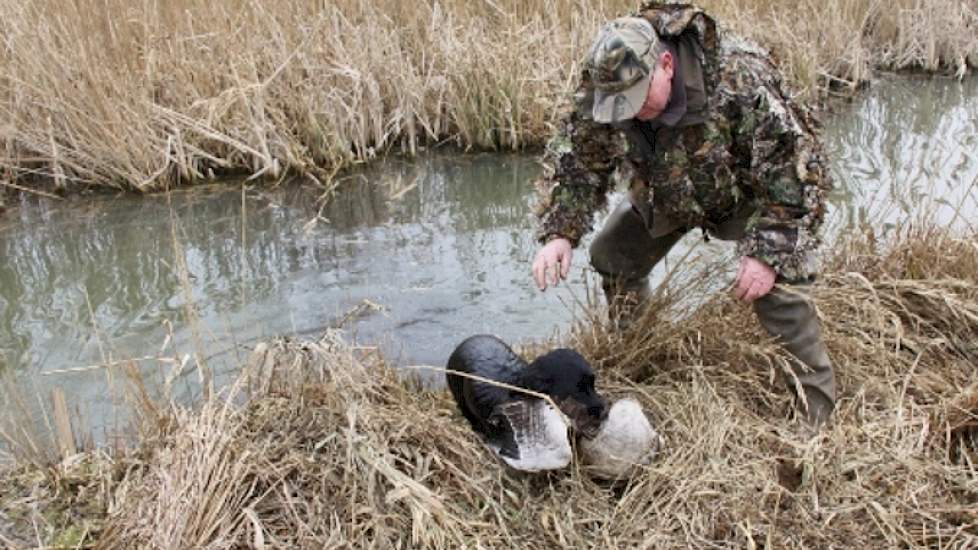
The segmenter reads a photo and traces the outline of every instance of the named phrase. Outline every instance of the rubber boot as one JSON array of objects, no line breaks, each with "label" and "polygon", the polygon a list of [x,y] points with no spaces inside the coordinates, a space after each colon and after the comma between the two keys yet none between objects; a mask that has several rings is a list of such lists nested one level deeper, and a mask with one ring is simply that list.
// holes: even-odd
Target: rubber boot
[{"label": "rubber boot", "polygon": [[608,303],[610,321],[621,330],[626,329],[641,313],[641,306],[651,294],[648,277],[653,268],[669,250],[684,235],[684,230],[675,230],[661,237],[653,238],[650,232],[650,215],[638,198],[632,194],[617,206],[591,244],[589,251],[592,266],[602,277],[601,284]]},{"label": "rubber boot", "polygon": [[634,279],[626,279],[603,275],[601,285],[607,301],[609,320],[618,330],[623,332],[629,329],[636,320],[641,317],[643,306],[651,294],[648,278]]},{"label": "rubber boot", "polygon": [[800,384],[805,400],[798,398],[794,381],[786,380],[788,386],[796,395],[796,405],[803,416],[812,427],[819,428],[829,419],[835,407],[836,393],[834,370],[822,338],[820,325],[815,308],[808,297],[807,284],[782,284],[775,287],[770,293],[754,302],[754,309],[762,326],[773,336],[777,337],[786,350],[793,354],[792,369]]}]

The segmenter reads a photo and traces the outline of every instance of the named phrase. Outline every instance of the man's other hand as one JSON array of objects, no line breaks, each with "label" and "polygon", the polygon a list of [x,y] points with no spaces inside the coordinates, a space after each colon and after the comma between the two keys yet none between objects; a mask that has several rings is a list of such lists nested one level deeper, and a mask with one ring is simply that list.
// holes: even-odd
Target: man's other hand
[{"label": "man's other hand", "polygon": [[549,280],[551,285],[556,286],[559,280],[566,279],[569,273],[573,254],[571,243],[566,238],[555,238],[547,243],[544,247],[539,250],[532,265],[532,275],[540,291],[546,290]]},{"label": "man's other hand", "polygon": [[737,298],[749,303],[769,293],[775,284],[776,274],[773,268],[754,258],[745,255],[741,260],[735,283],[735,291]]}]

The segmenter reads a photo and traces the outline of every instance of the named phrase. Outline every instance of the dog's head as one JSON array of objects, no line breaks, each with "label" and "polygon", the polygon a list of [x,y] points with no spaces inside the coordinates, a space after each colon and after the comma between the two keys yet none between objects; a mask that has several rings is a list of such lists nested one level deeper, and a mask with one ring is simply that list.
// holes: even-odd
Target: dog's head
[{"label": "dog's head", "polygon": [[572,421],[575,429],[587,437],[594,437],[608,414],[608,405],[606,400],[596,392],[594,385],[595,376],[592,368],[586,359],[577,352],[566,348],[561,348],[538,357],[525,370],[525,386],[529,389],[551,396],[560,408]]}]

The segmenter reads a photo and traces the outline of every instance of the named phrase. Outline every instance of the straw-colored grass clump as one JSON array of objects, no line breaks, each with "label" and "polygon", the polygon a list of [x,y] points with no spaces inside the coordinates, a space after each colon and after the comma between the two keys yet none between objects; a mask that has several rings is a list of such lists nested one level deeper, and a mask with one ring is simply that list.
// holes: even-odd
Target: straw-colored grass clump
[{"label": "straw-colored grass clump", "polygon": [[[508,149],[537,145],[546,137],[557,106],[574,84],[581,56],[600,22],[637,6],[630,0],[601,1],[533,0],[406,2],[391,0],[316,2],[262,2],[255,0],[173,0],[168,2],[0,0],[0,188],[38,189],[51,180],[62,190],[94,185],[149,191],[230,173],[261,177],[302,174],[326,186],[335,170],[391,149],[412,153],[426,144],[452,142],[466,148]],[[803,0],[799,2],[705,0],[702,4],[727,25],[775,49],[792,81],[811,98],[832,83],[851,88],[868,79],[873,68],[947,70],[961,75],[978,62],[978,14],[973,2],[958,0]]]},{"label": "straw-colored grass clump", "polygon": [[[376,355],[347,347],[334,332],[315,342],[276,341],[257,348],[231,402],[216,398],[196,409],[144,406],[141,446],[119,456],[92,453],[73,457],[45,471],[24,467],[0,489],[0,540],[15,547],[56,542],[104,547],[535,547],[847,547],[974,547],[978,542],[978,389],[974,374],[978,351],[978,251],[974,237],[959,240],[932,230],[884,246],[862,238],[831,262],[814,293],[824,321],[827,341],[838,367],[842,397],[835,420],[815,439],[790,418],[790,400],[776,379],[784,356],[754,328],[749,310],[722,294],[678,322],[667,322],[651,314],[646,325],[621,339],[584,320],[569,342],[600,365],[599,388],[615,398],[630,394],[642,403],[667,441],[659,461],[629,480],[612,485],[596,482],[574,468],[552,474],[522,475],[504,470],[470,431],[446,391],[422,391],[400,380]],[[664,297],[656,309],[671,306]]]}]

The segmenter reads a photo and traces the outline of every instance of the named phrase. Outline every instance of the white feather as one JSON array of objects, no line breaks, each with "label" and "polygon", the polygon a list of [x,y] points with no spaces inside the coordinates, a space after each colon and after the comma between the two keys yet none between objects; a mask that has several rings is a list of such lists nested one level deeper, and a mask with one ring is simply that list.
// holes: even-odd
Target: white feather
[{"label": "white feather", "polygon": [[509,403],[500,408],[500,412],[506,417],[513,429],[520,457],[516,460],[502,455],[498,446],[489,446],[492,451],[514,469],[531,472],[564,468],[571,462],[572,452],[568,436],[568,427],[559,413],[543,400],[526,401],[522,400]]},{"label": "white feather", "polygon": [[623,399],[616,402],[609,411],[608,417],[597,434],[593,439],[581,438],[580,446],[587,470],[594,476],[607,479],[612,479],[630,476],[638,468],[649,465],[660,450],[661,440],[644,413],[640,404],[632,399]]}]

